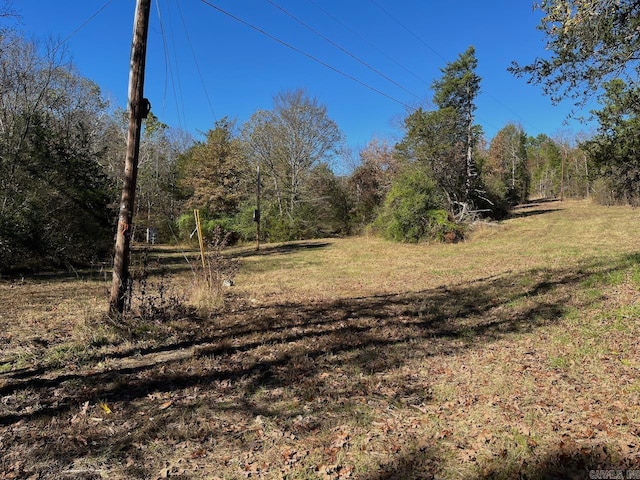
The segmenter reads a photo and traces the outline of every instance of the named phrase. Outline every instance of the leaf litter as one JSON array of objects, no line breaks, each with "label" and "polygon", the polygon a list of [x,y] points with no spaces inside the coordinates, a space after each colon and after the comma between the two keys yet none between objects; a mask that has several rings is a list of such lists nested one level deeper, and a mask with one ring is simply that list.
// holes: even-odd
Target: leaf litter
[{"label": "leaf litter", "polygon": [[[75,341],[73,330],[54,325],[78,320],[78,314],[55,317],[50,308],[45,316],[31,318],[27,331],[8,325],[0,379],[0,478],[317,478],[324,479],[441,478],[586,477],[590,469],[631,469],[640,464],[640,387],[639,328],[631,312],[640,311],[633,265],[620,254],[619,260],[585,261],[556,267],[511,269],[452,284],[344,297],[259,295],[234,293],[227,310],[207,318],[192,316],[145,326],[149,333],[125,341],[101,342],[75,349],[64,346]],[[601,294],[594,299],[592,276],[605,269],[627,272],[623,283],[596,285]],[[57,296],[78,297],[78,283],[52,284]],[[32,289],[45,298],[46,283],[27,282],[19,287],[26,296]],[[0,297],[16,293],[0,283]],[[48,341],[31,343],[34,333]]]}]

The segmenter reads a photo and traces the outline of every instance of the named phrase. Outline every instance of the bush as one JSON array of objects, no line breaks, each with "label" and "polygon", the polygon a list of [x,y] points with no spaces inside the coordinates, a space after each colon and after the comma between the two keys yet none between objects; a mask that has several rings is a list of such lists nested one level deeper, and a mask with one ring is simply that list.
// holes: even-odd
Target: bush
[{"label": "bush", "polygon": [[597,204],[609,206],[620,203],[616,196],[613,183],[611,179],[604,177],[598,177],[593,183],[591,189],[592,197]]},{"label": "bush", "polygon": [[452,221],[447,211],[442,207],[443,203],[437,192],[435,183],[424,171],[413,169],[398,176],[392,185],[383,205],[380,213],[374,223],[374,229],[387,239],[406,242],[416,242],[432,240],[452,242],[458,241],[464,237],[464,231],[461,226]]},{"label": "bush", "polygon": [[192,239],[191,234],[195,229],[195,219],[193,213],[185,213],[180,216],[177,221],[178,236],[181,241],[188,241]]},{"label": "bush", "polygon": [[[210,219],[201,216],[201,224],[202,232],[205,242],[213,241],[217,234],[216,231],[221,230],[226,238],[228,245],[232,245],[238,242],[241,237],[236,228],[235,217],[224,217]],[[197,236],[191,234],[196,230],[195,219],[193,213],[185,213],[179,217],[177,222],[179,239],[188,242],[197,242]]]},{"label": "bush", "polygon": [[317,217],[316,213],[312,207],[308,205],[301,205],[295,210],[291,216],[284,214],[280,214],[275,206],[267,211],[262,218],[262,226],[265,239],[271,242],[279,242],[301,240],[312,238],[317,238],[320,234],[318,227]]}]

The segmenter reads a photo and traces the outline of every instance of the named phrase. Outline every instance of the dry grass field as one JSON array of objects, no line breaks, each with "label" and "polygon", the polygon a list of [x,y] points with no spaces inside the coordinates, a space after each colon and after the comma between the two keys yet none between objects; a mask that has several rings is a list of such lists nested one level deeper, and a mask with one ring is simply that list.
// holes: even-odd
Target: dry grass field
[{"label": "dry grass field", "polygon": [[0,479],[242,479],[511,479],[590,478],[590,470],[617,469],[630,478],[640,471],[640,211],[624,207],[599,207],[587,202],[537,202],[517,209],[508,221],[477,225],[463,244],[400,245],[370,237],[319,240],[230,249],[226,254],[241,262],[234,286],[224,290],[224,304],[199,308],[203,292],[196,293],[193,271],[180,248],[157,248],[147,253],[145,281],[135,283],[132,310],[120,327],[105,319],[107,283],[99,270],[0,280]]}]

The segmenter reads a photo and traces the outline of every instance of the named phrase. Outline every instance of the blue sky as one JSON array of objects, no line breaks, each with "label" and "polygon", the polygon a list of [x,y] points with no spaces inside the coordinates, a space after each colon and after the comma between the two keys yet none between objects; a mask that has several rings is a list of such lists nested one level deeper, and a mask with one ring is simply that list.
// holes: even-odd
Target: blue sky
[{"label": "blue sky", "polygon": [[[431,101],[430,83],[441,75],[440,69],[473,44],[478,58],[478,73],[482,78],[476,121],[483,126],[488,141],[508,122],[520,123],[528,134],[555,134],[562,130],[589,131],[590,127],[574,121],[564,124],[572,104],[553,106],[549,98],[542,95],[540,88],[513,77],[506,69],[514,59],[524,64],[545,53],[543,36],[536,28],[540,14],[533,11],[529,0],[495,0],[485,3],[474,0],[287,0],[223,0],[207,0],[214,5],[361,82],[351,80],[218,11],[200,0],[153,0],[148,49],[145,96],[150,99],[155,114],[165,123],[197,134],[211,128],[215,120],[227,115],[243,123],[258,109],[269,109],[276,92],[303,87],[327,106],[329,114],[345,133],[349,145],[356,149],[365,145],[373,136],[394,141],[401,133],[397,128],[409,108]],[[20,29],[37,38],[66,39],[70,55],[81,74],[95,81],[118,107],[126,104],[129,62],[135,0],[24,0],[13,3],[22,17]],[[360,60],[355,60],[275,7],[274,3]],[[100,13],[84,25],[104,5]]]}]

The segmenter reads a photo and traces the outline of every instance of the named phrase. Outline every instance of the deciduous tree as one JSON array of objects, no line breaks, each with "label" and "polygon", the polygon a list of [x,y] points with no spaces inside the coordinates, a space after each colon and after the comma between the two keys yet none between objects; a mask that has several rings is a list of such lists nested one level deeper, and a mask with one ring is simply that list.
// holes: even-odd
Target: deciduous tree
[{"label": "deciduous tree", "polygon": [[247,196],[249,179],[249,166],[246,160],[241,142],[236,134],[233,121],[226,117],[215,122],[215,127],[207,133],[205,141],[197,143],[187,150],[178,160],[179,177],[179,184],[186,200],[184,205],[187,209],[187,218],[192,219],[192,209],[196,208],[201,210],[203,218],[210,220],[218,220],[231,217],[239,211],[241,203]]},{"label": "deciduous tree", "polygon": [[254,113],[243,129],[243,136],[247,150],[248,158],[262,167],[266,188],[264,189],[265,199],[272,198],[279,221],[293,221],[305,202],[304,191],[313,169],[323,163],[330,163],[341,150],[343,137],[337,125],[328,115],[327,108],[316,99],[311,97],[303,90],[281,92],[274,97],[274,104],[272,110],[261,110]]},{"label": "deciduous tree", "polygon": [[360,163],[349,177],[348,183],[353,205],[352,215],[356,228],[361,229],[374,220],[390,188],[392,180],[399,171],[399,164],[392,147],[385,142],[374,139],[360,152]]},{"label": "deciduous tree", "polygon": [[547,134],[540,134],[535,137],[530,136],[527,140],[527,148],[529,163],[529,168],[531,179],[531,194],[539,198],[553,198],[560,195],[560,184],[562,157],[559,146]]},{"label": "deciduous tree", "polygon": [[623,78],[632,86],[637,84],[640,72],[640,0],[544,0],[534,3],[535,8],[543,13],[538,27],[545,35],[550,56],[537,58],[529,65],[521,65],[514,62],[510,70],[515,74],[527,78],[530,82],[541,85],[555,102],[570,96],[581,102],[600,89],[606,81],[616,78]]},{"label": "deciduous tree", "polygon": [[530,185],[526,144],[527,136],[522,128],[513,124],[508,124],[500,130],[492,140],[489,148],[488,155],[483,167],[483,178],[487,186],[491,185],[508,204],[512,206],[528,199]]},{"label": "deciduous tree", "polygon": [[104,253],[110,244],[113,212],[107,207],[111,198],[108,181],[99,162],[101,154],[97,137],[100,131],[100,119],[106,106],[96,84],[80,76],[56,49],[49,49],[41,54],[37,44],[13,34],[0,34],[0,269],[35,267],[82,262]]}]

